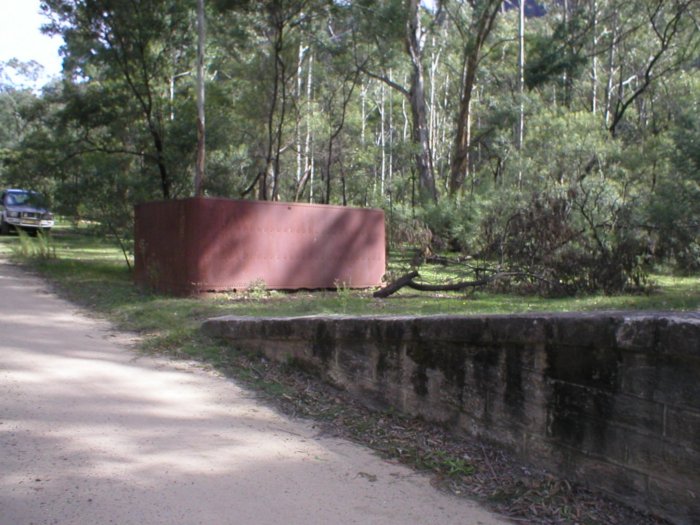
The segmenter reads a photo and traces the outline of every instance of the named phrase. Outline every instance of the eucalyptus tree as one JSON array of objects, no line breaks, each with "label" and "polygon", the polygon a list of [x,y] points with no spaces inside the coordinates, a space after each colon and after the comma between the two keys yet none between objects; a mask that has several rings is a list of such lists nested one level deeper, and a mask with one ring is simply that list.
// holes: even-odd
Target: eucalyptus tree
[{"label": "eucalyptus tree", "polygon": [[198,36],[197,41],[196,79],[197,127],[197,150],[195,167],[194,190],[195,197],[203,195],[205,176],[206,152],[205,95],[205,57],[206,35],[206,18],[205,13],[204,0],[197,0],[197,32]]},{"label": "eucalyptus tree", "polygon": [[[112,94],[90,107],[96,113],[109,114],[111,118],[122,118],[131,125],[138,122],[149,139],[149,145],[142,150],[134,150],[128,140],[124,140],[120,151],[139,155],[156,168],[162,198],[171,198],[179,192],[183,183],[178,179],[176,166],[183,164],[176,158],[179,152],[169,146],[168,130],[171,116],[170,86],[178,74],[191,69],[194,41],[192,23],[193,13],[188,3],[168,0],[42,0],[43,12],[51,19],[44,29],[49,33],[63,36],[64,71],[75,84],[73,93],[79,96],[94,89],[108,91]],[[109,107],[109,102],[121,104],[119,108]],[[95,117],[81,112],[87,118]]]},{"label": "eucalyptus tree", "polygon": [[696,66],[698,53],[700,49],[700,6],[696,0],[641,0],[634,3],[636,7],[631,20],[631,27],[609,45],[622,48],[615,54],[618,58],[616,78],[614,82],[614,94],[611,94],[609,130],[614,137],[623,119],[631,107],[639,102],[652,87],[666,77],[678,72],[684,68]]},{"label": "eucalyptus tree", "polygon": [[696,97],[700,89],[700,73],[681,76],[677,82],[676,98],[667,105],[666,109],[670,111],[676,125],[672,129],[670,134],[671,156],[670,154],[671,167],[663,177],[654,180],[655,184],[649,207],[649,223],[654,225],[659,251],[673,261],[682,271],[690,273],[700,271],[700,98]]},{"label": "eucalyptus tree", "polygon": [[54,185],[51,175],[54,175],[53,162],[56,156],[53,147],[53,136],[52,129],[55,110],[55,101],[45,95],[38,95],[27,89],[17,89],[3,85],[0,89],[0,184],[7,186],[25,187],[49,194]]},{"label": "eucalyptus tree", "polygon": [[[219,39],[222,54],[228,54],[230,59],[224,70],[232,67],[242,71],[254,72],[251,97],[257,97],[258,101],[250,116],[259,124],[264,122],[264,145],[261,152],[254,155],[260,159],[255,172],[241,193],[245,196],[257,189],[257,198],[277,200],[283,195],[283,153],[289,149],[286,143],[295,82],[298,71],[298,52],[301,35],[314,16],[319,3],[312,0],[281,0],[270,2],[259,0],[218,0],[213,4],[222,18],[216,24],[221,36],[228,32],[222,20],[229,20],[239,29],[232,42],[237,47],[228,49],[224,39]],[[246,57],[233,56],[242,50],[247,53]],[[247,27],[240,27],[241,18],[247,22]]]},{"label": "eucalyptus tree", "polygon": [[485,46],[502,7],[502,0],[470,0],[466,2],[457,2],[453,9],[447,9],[454,26],[462,37],[462,80],[459,93],[459,110],[456,123],[456,132],[454,138],[454,149],[450,171],[450,194],[456,194],[462,187],[469,168],[469,152],[472,146],[471,141],[471,117],[473,93],[476,85],[478,70],[482,60]]},{"label": "eucalyptus tree", "polygon": [[[323,162],[320,171],[321,185],[316,192],[318,201],[324,203],[339,202],[345,205],[349,202],[351,190],[357,181],[349,179],[362,179],[362,174],[359,170],[350,177],[349,169],[357,165],[350,157],[359,141],[357,130],[352,126],[353,112],[357,102],[356,93],[360,84],[361,72],[354,64],[351,44],[354,21],[348,9],[330,3],[316,13],[315,19],[304,39],[313,62],[309,61],[305,87],[308,93],[314,93],[313,107],[316,114],[315,125],[311,130],[316,148],[315,153]],[[312,67],[322,72],[313,77]],[[302,102],[299,94],[295,99],[298,105]],[[297,188],[303,189],[304,177]]]},{"label": "eucalyptus tree", "polygon": [[[431,7],[417,0],[383,0],[379,2],[360,0],[352,4],[359,22],[355,39],[356,64],[365,74],[386,84],[406,98],[411,109],[411,138],[414,149],[415,168],[418,176],[421,197],[424,202],[437,201],[438,197],[434,171],[425,83],[425,48],[428,35],[444,21],[441,2],[434,2]],[[400,70],[401,65],[407,65],[409,73],[405,84],[396,81],[389,72],[393,66]]]},{"label": "eucalyptus tree", "polygon": [[[601,265],[588,266],[588,282],[606,265],[631,272],[654,249],[687,270],[700,266],[697,106],[700,3],[695,0],[521,0],[350,0],[43,0],[49,30],[64,37],[65,76],[62,83],[41,94],[6,85],[0,86],[0,178],[53,190],[62,210],[92,217],[120,232],[128,231],[134,201],[191,194],[196,152],[198,112],[194,79],[197,68],[207,85],[206,194],[383,206],[414,219],[424,220],[448,245],[485,253],[499,244],[539,257],[550,249],[575,258],[561,261],[571,276],[588,255],[599,253]],[[207,8],[207,54],[197,53],[196,3]]]},{"label": "eucalyptus tree", "polygon": [[[32,72],[25,69],[26,65],[13,60],[6,63],[0,63],[0,151],[1,159],[6,161],[24,135],[29,124],[27,114],[30,110],[31,105],[36,101],[36,97],[30,89],[17,86],[14,78],[16,74],[25,72],[32,76]],[[2,164],[0,164],[0,176],[2,173]]]}]

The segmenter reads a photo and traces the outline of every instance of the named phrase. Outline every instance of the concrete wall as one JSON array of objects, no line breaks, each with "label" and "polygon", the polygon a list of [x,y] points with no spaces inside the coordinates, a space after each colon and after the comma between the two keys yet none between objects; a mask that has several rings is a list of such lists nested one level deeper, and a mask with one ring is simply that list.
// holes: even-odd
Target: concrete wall
[{"label": "concrete wall", "polygon": [[229,339],[234,347],[258,350],[275,359],[300,358],[314,365],[325,378],[354,392],[371,406],[389,406],[451,425],[456,429],[503,445],[527,461],[598,488],[635,507],[651,511],[680,524],[700,524],[700,315],[660,316],[613,314],[580,314],[467,317],[304,317],[287,319],[219,318],[205,322],[203,329],[212,335]]}]

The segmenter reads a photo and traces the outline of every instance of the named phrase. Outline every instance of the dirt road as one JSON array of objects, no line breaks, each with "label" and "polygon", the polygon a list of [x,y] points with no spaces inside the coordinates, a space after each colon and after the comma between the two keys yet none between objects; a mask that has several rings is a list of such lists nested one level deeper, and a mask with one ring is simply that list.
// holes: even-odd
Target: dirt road
[{"label": "dirt road", "polygon": [[191,364],[141,357],[128,348],[126,336],[115,334],[106,323],[85,317],[80,311],[46,291],[44,283],[0,261],[0,525],[199,524],[441,524],[490,525],[508,523],[473,504],[435,491],[426,478],[404,467],[381,460],[368,451],[347,441],[318,437],[310,425],[281,417],[230,381]]}]

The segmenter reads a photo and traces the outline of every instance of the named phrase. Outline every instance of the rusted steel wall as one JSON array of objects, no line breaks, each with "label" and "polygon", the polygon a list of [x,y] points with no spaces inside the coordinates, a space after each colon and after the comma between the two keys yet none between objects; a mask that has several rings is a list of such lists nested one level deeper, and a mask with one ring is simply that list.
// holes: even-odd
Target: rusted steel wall
[{"label": "rusted steel wall", "polygon": [[234,200],[214,198],[191,198],[187,199],[146,203],[135,206],[135,278],[137,283],[166,293],[185,294],[246,288],[253,283],[262,281],[270,289],[334,288],[338,282],[356,288],[378,286],[385,269],[385,238],[384,215],[381,210],[305,204]]}]

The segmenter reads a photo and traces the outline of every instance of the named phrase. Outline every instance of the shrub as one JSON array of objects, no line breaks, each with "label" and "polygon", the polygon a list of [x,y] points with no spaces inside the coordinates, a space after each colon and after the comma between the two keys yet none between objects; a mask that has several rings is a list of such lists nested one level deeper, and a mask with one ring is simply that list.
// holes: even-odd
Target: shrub
[{"label": "shrub", "polygon": [[534,194],[526,202],[510,207],[495,207],[481,221],[481,233],[485,242],[481,257],[498,261],[500,265],[537,276],[532,282],[540,293],[551,295],[570,295],[580,292],[591,292],[601,290],[607,293],[619,292],[631,286],[641,287],[646,284],[648,257],[648,240],[633,223],[631,210],[605,195],[607,188],[603,185],[581,185],[577,188],[571,187],[565,192]]}]

